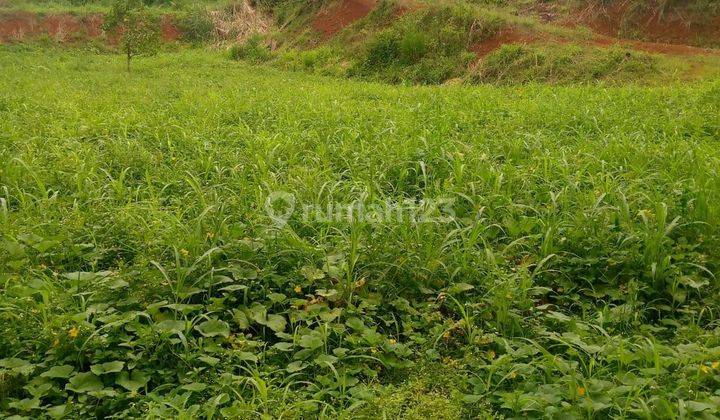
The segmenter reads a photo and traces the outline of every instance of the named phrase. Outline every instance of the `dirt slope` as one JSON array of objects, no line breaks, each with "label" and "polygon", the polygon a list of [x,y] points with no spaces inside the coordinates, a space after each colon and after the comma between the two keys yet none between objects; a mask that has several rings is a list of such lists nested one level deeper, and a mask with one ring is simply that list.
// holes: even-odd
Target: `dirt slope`
[{"label": "dirt slope", "polygon": [[[0,13],[0,43],[6,43],[30,40],[42,36],[48,36],[59,42],[72,42],[90,39],[104,39],[111,43],[115,43],[116,39],[103,31],[102,26],[104,19],[101,14],[91,14],[79,16],[68,14],[59,14],[43,15],[27,12],[13,12],[9,13]],[[163,16],[160,23],[161,34],[163,41],[175,41],[181,37],[181,32],[174,23],[171,16]]]},{"label": "dirt slope", "polygon": [[322,34],[326,38],[330,38],[345,27],[366,16],[376,7],[377,2],[374,0],[341,0],[340,2],[320,12],[313,21],[313,28]]}]

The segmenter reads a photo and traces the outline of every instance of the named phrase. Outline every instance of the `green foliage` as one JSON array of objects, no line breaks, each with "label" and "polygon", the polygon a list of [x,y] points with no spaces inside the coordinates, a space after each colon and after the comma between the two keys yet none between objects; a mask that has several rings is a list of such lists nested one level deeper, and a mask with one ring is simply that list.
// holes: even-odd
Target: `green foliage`
[{"label": "green foliage", "polygon": [[236,60],[244,60],[255,63],[259,63],[267,61],[273,56],[269,48],[265,43],[263,35],[257,34],[253,34],[247,38],[243,44],[233,44],[229,50],[230,58]]},{"label": "green foliage", "polygon": [[[668,87],[548,86],[401,87],[326,78],[234,63],[220,53],[195,48],[139,61],[136,78],[125,77],[122,60],[65,49],[39,51],[1,46],[0,111],[0,364],[0,411],[5,417],[126,418],[410,418],[709,418],[720,413],[720,284],[720,149],[720,82]],[[302,217],[307,205],[413,203],[432,216],[439,210],[430,202],[448,201],[447,219],[392,216],[386,219]],[[278,190],[292,194],[297,208],[281,226],[266,212],[267,197]]]},{"label": "green foliage", "polygon": [[546,82],[555,83],[578,83],[605,80],[612,82],[624,82],[641,79],[659,73],[656,61],[651,55],[619,48],[604,49],[600,48],[574,46],[545,48],[531,47],[519,45],[505,45],[486,57],[478,66],[471,78],[474,82],[507,83]]},{"label": "green foliage", "polygon": [[115,0],[111,9],[105,18],[104,29],[111,31],[117,31],[121,37],[120,50],[126,57],[126,66],[129,73],[132,58],[141,55],[152,55],[157,53],[160,45],[160,32],[158,20],[148,12],[140,0]]},{"label": "green foliage", "polygon": [[491,36],[504,25],[498,18],[484,16],[475,9],[467,6],[454,5],[432,7],[407,15],[389,29],[384,30],[368,43],[363,55],[350,72],[353,75],[393,82],[402,82],[436,84],[463,74],[474,56],[468,51],[472,45]]},{"label": "green foliage", "polygon": [[198,43],[210,41],[214,38],[214,24],[207,9],[201,5],[194,5],[184,12],[177,18],[177,22],[182,34],[184,40],[194,43]]}]

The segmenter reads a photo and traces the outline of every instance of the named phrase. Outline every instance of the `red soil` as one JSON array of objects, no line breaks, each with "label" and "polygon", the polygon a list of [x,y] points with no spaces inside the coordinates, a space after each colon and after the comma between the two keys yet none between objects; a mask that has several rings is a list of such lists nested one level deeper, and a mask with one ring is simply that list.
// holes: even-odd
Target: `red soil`
[{"label": "red soil", "polygon": [[161,18],[160,24],[161,28],[161,38],[165,41],[174,41],[179,39],[182,35],[181,31],[176,24],[174,19],[171,15],[166,15]]},{"label": "red soil", "polygon": [[589,43],[597,46],[612,46],[616,45],[628,47],[632,49],[653,53],[686,56],[701,55],[716,54],[720,53],[718,50],[690,46],[686,45],[651,42],[630,40],[601,36]]},{"label": "red soil", "polygon": [[[102,28],[103,16],[99,14],[93,14],[81,16],[76,16],[69,14],[55,14],[44,16],[26,12],[15,12],[11,13],[0,14],[0,43],[28,40],[39,36],[46,35],[59,42],[70,42],[89,39],[103,38],[111,44],[117,42],[117,37],[105,33]],[[161,20],[161,36],[164,41],[175,41],[182,35],[170,16],[164,16]]]},{"label": "red soil", "polygon": [[470,48],[477,56],[478,58],[482,58],[506,44],[529,44],[537,42],[538,38],[532,34],[521,32],[514,28],[510,27],[502,30],[491,38],[483,41],[474,45]]},{"label": "red soil", "polygon": [[323,34],[324,38],[330,38],[345,27],[366,16],[376,7],[376,0],[341,0],[340,2],[322,11],[317,15],[312,24],[314,29]]},{"label": "red soil", "polygon": [[563,23],[569,26],[583,25],[590,27],[593,31],[609,37],[622,38],[626,32],[637,33],[644,40],[663,45],[672,44],[697,46],[701,42],[720,42],[720,16],[705,19],[699,16],[684,15],[682,11],[673,11],[662,15],[655,12],[644,12],[632,13],[627,2],[619,2],[607,7],[591,6],[577,11],[569,16]]},{"label": "red soil", "polygon": [[621,46],[636,50],[652,53],[686,56],[716,54],[720,54],[720,50],[716,50],[685,45],[630,40],[615,38],[610,36],[600,35],[590,41],[575,41],[548,34],[522,32],[515,28],[510,27],[502,30],[492,38],[472,46],[471,50],[476,54],[478,58],[482,58],[506,44],[534,44],[545,43],[562,44],[577,43],[602,47]]}]

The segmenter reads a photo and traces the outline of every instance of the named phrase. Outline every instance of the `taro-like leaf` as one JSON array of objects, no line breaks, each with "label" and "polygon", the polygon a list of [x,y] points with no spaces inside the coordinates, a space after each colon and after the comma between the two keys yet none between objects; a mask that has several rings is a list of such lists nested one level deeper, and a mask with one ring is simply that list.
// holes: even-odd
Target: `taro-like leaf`
[{"label": "taro-like leaf", "polygon": [[9,407],[18,410],[22,412],[27,412],[31,411],[40,407],[40,399],[36,398],[26,398],[21,400],[12,402],[8,404]]},{"label": "taro-like leaf", "polygon": [[75,370],[73,366],[69,365],[62,365],[60,366],[55,366],[51,368],[47,371],[41,374],[40,376],[46,378],[62,378],[66,379],[70,377]]},{"label": "taro-like leaf", "polygon": [[241,310],[237,309],[233,309],[233,318],[234,320],[238,325],[240,329],[244,330],[250,327],[250,322],[247,317],[245,313]]},{"label": "taro-like leaf", "polygon": [[279,342],[275,344],[272,347],[281,351],[291,351],[294,346],[293,343],[287,342]]},{"label": "taro-like leaf", "polygon": [[322,354],[315,358],[314,362],[320,366],[324,366],[331,365],[337,362],[338,358],[334,356],[326,354]]},{"label": "taro-like leaf", "polygon": [[313,334],[307,334],[301,336],[298,343],[301,347],[308,349],[315,349],[320,347],[323,345],[323,341],[321,337],[317,335]]},{"label": "taro-like leaf", "polygon": [[206,337],[212,337],[221,336],[227,338],[230,333],[230,329],[229,324],[225,322],[220,320],[208,320],[199,324],[194,328],[201,334]]},{"label": "taro-like leaf", "polygon": [[266,321],[266,325],[270,328],[275,332],[280,332],[284,331],[287,323],[285,319],[282,315],[273,314],[269,314]]},{"label": "taro-like leaf", "polygon": [[193,383],[182,385],[181,389],[193,392],[201,392],[207,388],[207,384],[197,382],[193,382]]},{"label": "taro-like leaf", "polygon": [[64,418],[67,410],[67,406],[65,405],[56,405],[58,406],[53,406],[46,409],[47,414],[51,417],[54,418]]},{"label": "taro-like leaf", "polygon": [[282,302],[287,298],[286,295],[279,293],[272,293],[267,296],[270,301],[274,303],[278,303]]},{"label": "taro-like leaf", "polygon": [[0,359],[0,368],[4,368],[13,371],[14,373],[26,376],[31,374],[35,368],[35,366],[29,362],[22,359],[16,358],[8,358],[6,359]]},{"label": "taro-like leaf", "polygon": [[119,372],[123,369],[124,365],[124,361],[111,361],[113,362],[108,362],[100,364],[96,364],[91,366],[91,372],[97,375],[101,375],[111,373],[115,373]]},{"label": "taro-like leaf", "polygon": [[231,292],[242,290],[246,290],[248,288],[246,285],[238,284],[234,284],[219,289],[220,291]]},{"label": "taro-like leaf", "polygon": [[710,284],[709,280],[692,276],[682,276],[679,280],[680,283],[688,287],[695,289],[699,289]]},{"label": "taro-like leaf", "polygon": [[366,327],[360,318],[354,317],[348,319],[345,323],[346,325],[356,331],[362,331],[366,329]]},{"label": "taro-like leaf", "polygon": [[169,304],[164,307],[170,309],[181,313],[187,314],[203,309],[203,306],[198,304],[182,304],[176,303],[174,304]]},{"label": "taro-like leaf", "polygon": [[166,320],[155,324],[155,328],[156,328],[162,332],[169,333],[181,333],[185,331],[185,327],[186,325],[185,321],[171,320]]},{"label": "taro-like leaf", "polygon": [[250,352],[245,352],[241,351],[234,354],[238,357],[238,359],[245,361],[257,362],[258,360],[257,356],[254,354]]},{"label": "taro-like leaf", "polygon": [[474,286],[471,285],[466,283],[456,283],[452,285],[447,289],[447,293],[452,294],[457,294],[474,289]]},{"label": "taro-like leaf", "polygon": [[124,388],[129,391],[133,392],[137,391],[148,383],[149,379],[139,371],[133,371],[129,373],[126,371],[121,372],[116,381],[116,383]]},{"label": "taro-like leaf", "polygon": [[84,373],[79,373],[73,376],[66,385],[65,389],[78,393],[86,393],[94,391],[100,391],[103,387],[102,381],[94,374],[91,372],[82,372]]},{"label": "taro-like leaf", "polygon": [[313,266],[303,266],[300,271],[301,273],[307,280],[312,281],[320,280],[325,277],[325,273],[321,270]]},{"label": "taro-like leaf", "polygon": [[292,373],[297,372],[306,368],[309,365],[304,365],[302,361],[296,361],[289,363],[286,368],[287,373]]}]

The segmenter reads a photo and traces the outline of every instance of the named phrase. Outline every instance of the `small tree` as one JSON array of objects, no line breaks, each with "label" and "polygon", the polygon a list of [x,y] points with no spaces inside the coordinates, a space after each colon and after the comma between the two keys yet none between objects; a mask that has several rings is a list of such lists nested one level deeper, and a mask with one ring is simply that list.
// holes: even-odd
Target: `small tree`
[{"label": "small tree", "polygon": [[141,0],[116,0],[106,18],[104,29],[110,31],[117,31],[120,36],[120,47],[127,60],[127,71],[130,72],[131,59],[136,56],[143,55],[152,55],[156,53],[159,48],[160,40],[159,22],[149,14]]}]

